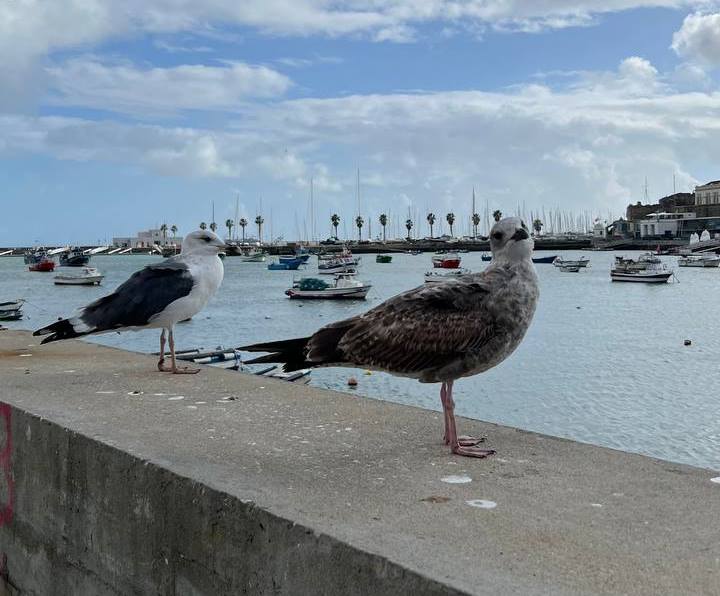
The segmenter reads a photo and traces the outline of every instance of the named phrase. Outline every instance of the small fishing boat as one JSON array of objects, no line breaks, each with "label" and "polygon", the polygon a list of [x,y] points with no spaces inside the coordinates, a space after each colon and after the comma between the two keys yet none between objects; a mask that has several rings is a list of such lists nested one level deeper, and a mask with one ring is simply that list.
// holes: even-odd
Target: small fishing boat
[{"label": "small fishing boat", "polygon": [[589,260],[587,257],[581,257],[576,260],[565,260],[561,257],[558,256],[552,263],[555,267],[561,267],[566,266],[584,268],[588,266]]},{"label": "small fishing boat", "polygon": [[346,255],[329,259],[323,259],[318,265],[318,272],[321,274],[336,274],[355,273],[359,259],[347,254]]},{"label": "small fishing boat", "polygon": [[332,283],[328,283],[324,280],[319,278],[302,278],[295,281],[292,288],[286,290],[285,294],[292,299],[365,299],[372,286],[368,283],[356,280],[354,274],[344,274],[336,275]]},{"label": "small fishing boat", "polygon": [[571,265],[566,264],[562,265],[557,266],[561,272],[570,272],[575,273],[579,272],[581,267],[576,265]]},{"label": "small fishing boat", "polygon": [[720,256],[714,254],[712,255],[694,255],[682,256],[678,258],[678,266],[683,267],[717,268],[720,264]]},{"label": "small fishing boat", "polygon": [[553,263],[558,256],[556,255],[550,255],[552,256],[536,257],[532,257],[532,259],[533,263],[540,264],[548,264]]},{"label": "small fishing boat", "polygon": [[492,260],[492,256],[491,254],[489,255],[485,253],[482,253],[481,257],[482,261],[489,262]]},{"label": "small fishing boat", "polygon": [[253,250],[251,251],[245,251],[240,257],[241,262],[265,262],[267,254],[261,250]]},{"label": "small fishing boat", "polygon": [[89,267],[83,267],[80,271],[64,272],[57,274],[54,278],[54,283],[57,285],[100,285],[104,277],[104,275],[95,268]]},{"label": "small fishing boat", "polygon": [[23,317],[22,308],[25,301],[22,299],[18,299],[13,301],[0,302],[0,320],[18,320]]},{"label": "small fishing boat", "polygon": [[302,253],[298,253],[294,255],[279,255],[278,259],[280,263],[288,262],[292,262],[298,260],[303,264],[309,260],[310,254],[306,252]]},{"label": "small fishing boat", "polygon": [[641,271],[646,269],[650,265],[658,265],[662,263],[661,259],[651,253],[646,253],[641,255],[637,260],[626,258],[623,256],[615,256],[615,265],[614,269],[624,271]]},{"label": "small fishing boat", "polygon": [[296,258],[291,260],[280,260],[276,262],[269,263],[267,267],[269,271],[270,270],[297,270],[300,265],[304,264],[304,260],[300,258]]},{"label": "small fishing boat", "polygon": [[432,263],[434,268],[451,269],[460,268],[461,258],[457,253],[436,253],[432,258]]},{"label": "small fishing boat", "polygon": [[82,249],[78,247],[73,247],[59,255],[59,262],[60,266],[78,267],[85,266],[89,263],[90,258],[90,254],[84,254]]},{"label": "small fishing boat", "polygon": [[51,257],[43,256],[37,261],[29,265],[29,271],[40,272],[52,272],[55,267],[55,262]]},{"label": "small fishing boat", "polygon": [[392,255],[386,255],[378,254],[376,257],[376,263],[391,263],[392,259]]},{"label": "small fishing boat", "polygon": [[649,262],[645,269],[618,269],[616,268],[611,270],[611,281],[616,282],[663,283],[666,283],[673,274],[673,271],[660,262]]},{"label": "small fishing boat", "polygon": [[471,270],[464,268],[446,271],[441,272],[441,271],[432,270],[425,273],[424,279],[425,283],[439,283],[454,280],[456,280],[464,275],[470,274]]}]

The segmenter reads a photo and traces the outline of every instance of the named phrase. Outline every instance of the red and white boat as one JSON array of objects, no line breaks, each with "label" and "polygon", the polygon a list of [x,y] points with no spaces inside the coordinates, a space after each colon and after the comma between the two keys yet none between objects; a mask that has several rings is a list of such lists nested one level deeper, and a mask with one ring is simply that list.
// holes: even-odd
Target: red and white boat
[{"label": "red and white boat", "polygon": [[434,268],[453,269],[460,268],[461,258],[457,253],[439,253],[432,256],[432,263]]},{"label": "red and white boat", "polygon": [[41,257],[38,261],[33,263],[29,265],[29,271],[42,272],[52,272],[55,267],[55,262],[53,259],[46,257]]}]

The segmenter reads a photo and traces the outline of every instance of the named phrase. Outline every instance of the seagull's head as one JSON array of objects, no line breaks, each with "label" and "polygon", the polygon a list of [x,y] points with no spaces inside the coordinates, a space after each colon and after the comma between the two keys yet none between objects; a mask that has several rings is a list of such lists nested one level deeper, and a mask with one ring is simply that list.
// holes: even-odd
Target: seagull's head
[{"label": "seagull's head", "polygon": [[525,259],[530,260],[533,251],[534,243],[529,233],[527,226],[520,218],[514,217],[508,217],[497,222],[493,227],[490,233],[490,243],[494,261],[515,262],[521,261]]},{"label": "seagull's head", "polygon": [[225,243],[214,233],[209,230],[196,230],[185,236],[182,245],[181,253],[186,254],[195,254],[216,255],[220,252],[224,251],[226,247]]}]

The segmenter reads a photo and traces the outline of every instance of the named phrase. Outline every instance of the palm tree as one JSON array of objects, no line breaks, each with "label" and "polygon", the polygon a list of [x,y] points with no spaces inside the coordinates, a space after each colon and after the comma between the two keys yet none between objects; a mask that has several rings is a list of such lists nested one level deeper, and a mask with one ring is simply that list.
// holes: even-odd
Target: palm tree
[{"label": "palm tree", "polygon": [[411,240],[411,236],[410,232],[414,225],[411,219],[407,219],[405,223],[405,226],[408,232],[407,240],[409,241]]},{"label": "palm tree", "polygon": [[228,230],[228,239],[231,239],[232,235],[232,228],[234,224],[233,220],[228,218],[225,223],[226,226]]},{"label": "palm tree", "polygon": [[450,235],[452,238],[453,234],[453,227],[455,219],[455,214],[451,212],[446,215],[446,220],[449,225],[450,229]]},{"label": "palm tree", "polygon": [[217,230],[217,225],[214,221],[212,222],[211,222],[209,227],[213,233]]},{"label": "palm tree", "polygon": [[502,212],[499,210],[495,210],[493,213],[493,218],[496,222],[500,221],[501,218],[502,220]]},{"label": "palm tree", "polygon": [[383,231],[383,242],[387,241],[386,240],[386,226],[388,222],[388,218],[386,214],[382,213],[379,217],[379,222],[382,227]]},{"label": "palm tree", "polygon": [[174,224],[173,224],[170,229],[173,235],[173,240],[175,240],[177,231],[178,231],[178,226]]},{"label": "palm tree", "polygon": [[481,218],[478,213],[473,213],[471,219],[473,226],[474,231],[473,234],[473,238],[477,237],[477,232],[478,226],[481,220]]},{"label": "palm tree", "polygon": [[362,216],[358,215],[355,220],[355,223],[358,229],[358,241],[361,241],[361,232],[364,222]]},{"label": "palm tree", "polygon": [[331,217],[331,223],[334,229],[334,236],[337,241],[338,238],[337,233],[338,235],[338,233],[337,229],[340,222],[340,218],[337,214],[333,214]]},{"label": "palm tree", "polygon": [[160,232],[162,233],[163,237],[163,245],[167,244],[166,243],[168,227],[167,224],[163,223],[160,227]]},{"label": "palm tree", "polygon": [[248,223],[247,219],[243,218],[241,218],[238,223],[240,226],[242,230],[242,241],[244,244],[245,240],[245,229],[248,224]]},{"label": "palm tree", "polygon": [[426,219],[430,227],[430,236],[432,239],[433,235],[433,227],[436,220],[436,216],[431,212],[432,213],[428,213]]},{"label": "palm tree", "polygon": [[264,222],[264,220],[262,216],[261,215],[257,215],[255,219],[255,223],[258,227],[258,238],[259,242],[262,242],[262,226]]},{"label": "palm tree", "polygon": [[532,224],[533,228],[535,231],[536,235],[539,235],[544,224],[542,222],[539,218],[533,220]]},{"label": "palm tree", "polygon": [[199,226],[200,229],[202,230],[206,230],[207,228],[207,224],[205,222],[201,222]]}]

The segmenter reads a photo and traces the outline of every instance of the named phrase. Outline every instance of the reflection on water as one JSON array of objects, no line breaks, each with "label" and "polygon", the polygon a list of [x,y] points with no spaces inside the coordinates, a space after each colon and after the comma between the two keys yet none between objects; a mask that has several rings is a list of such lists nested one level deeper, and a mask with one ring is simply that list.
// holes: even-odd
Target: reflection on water
[{"label": "reflection on water", "polygon": [[[488,373],[460,381],[454,386],[458,414],[720,470],[720,401],[718,397],[720,340],[715,316],[720,277],[719,269],[682,269],[677,273],[681,283],[656,286],[610,283],[609,270],[614,254],[609,252],[572,252],[563,257],[585,254],[591,258],[591,267],[577,274],[561,273],[550,265],[537,265],[542,292],[536,317],[525,341],[511,358]],[[226,274],[223,286],[205,311],[176,330],[178,347],[232,346],[310,334],[322,325],[361,312],[398,292],[422,283],[424,272],[430,268],[430,256],[397,254],[391,264],[375,264],[374,255],[364,256],[360,275],[375,285],[366,302],[290,301],[283,292],[291,283],[293,272],[267,271],[265,264],[225,259]],[[0,258],[1,300],[27,297],[26,319],[7,326],[35,329],[106,293],[126,279],[131,272],[158,258],[139,256],[96,256],[91,263],[108,275],[101,287],[55,287],[50,274],[29,273],[20,258]],[[324,369],[313,372],[313,385],[346,391],[349,375],[360,380],[354,394],[439,410],[439,387],[377,373],[369,375],[350,369]],[[92,341],[138,351],[158,351],[157,331],[98,336]],[[477,271],[484,267],[479,253],[463,255],[463,265]],[[685,338],[692,339],[692,346],[683,346]],[[675,258],[665,257],[666,262],[674,264]]]}]

